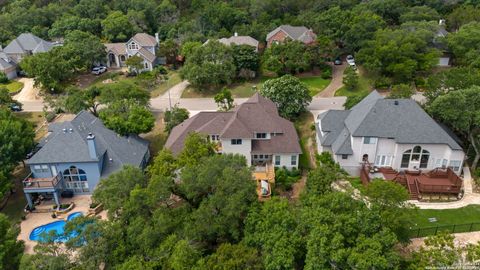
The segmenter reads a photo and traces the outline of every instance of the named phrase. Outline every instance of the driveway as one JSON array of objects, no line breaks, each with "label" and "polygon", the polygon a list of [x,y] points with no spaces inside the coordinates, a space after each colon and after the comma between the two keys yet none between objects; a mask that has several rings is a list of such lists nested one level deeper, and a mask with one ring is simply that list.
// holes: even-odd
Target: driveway
[{"label": "driveway", "polygon": [[182,81],[172,87],[163,94],[155,98],[150,99],[150,103],[152,110],[165,110],[172,106],[180,102],[183,91],[189,86],[189,82],[187,81]]},{"label": "driveway", "polygon": [[24,85],[21,91],[12,98],[17,101],[23,104],[23,110],[28,112],[29,111],[42,111],[44,106],[43,102],[43,98],[40,96],[39,92],[40,90],[36,87],[34,87],[34,82],[33,78],[21,78],[18,80],[24,84]]},{"label": "driveway", "polygon": [[332,68],[332,79],[330,83],[325,89],[315,96],[316,97],[334,97],[335,92],[343,86],[343,74],[348,64],[346,63],[341,64],[343,65],[333,65]]}]

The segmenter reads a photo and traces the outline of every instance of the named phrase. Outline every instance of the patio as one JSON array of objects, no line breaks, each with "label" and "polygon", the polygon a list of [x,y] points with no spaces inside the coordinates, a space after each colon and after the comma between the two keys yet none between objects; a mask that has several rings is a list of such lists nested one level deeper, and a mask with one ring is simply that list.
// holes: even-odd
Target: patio
[{"label": "patio", "polygon": [[[59,220],[65,219],[69,213],[76,212],[82,212],[85,216],[90,208],[91,200],[91,195],[77,195],[72,198],[62,198],[60,202],[63,204],[72,203],[72,202],[76,205],[70,212],[60,215],[56,218],[52,218],[52,212],[40,213],[29,213],[26,215],[26,219],[21,222],[20,227],[21,231],[17,238],[19,240],[23,240],[25,243],[25,253],[30,254],[34,254],[34,246],[38,243],[30,240],[29,237],[32,230],[39,226]],[[38,206],[43,209],[48,207],[52,208],[54,201],[47,201]],[[103,211],[98,214],[102,219],[106,219],[106,211]]]}]

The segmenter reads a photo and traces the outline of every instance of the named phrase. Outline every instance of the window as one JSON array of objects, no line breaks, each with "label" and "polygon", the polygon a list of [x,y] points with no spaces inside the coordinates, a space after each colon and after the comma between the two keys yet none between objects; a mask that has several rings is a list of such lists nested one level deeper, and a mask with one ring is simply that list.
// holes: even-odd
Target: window
[{"label": "window", "polygon": [[451,160],[449,166],[453,171],[459,171],[461,166],[462,161],[458,160]]},{"label": "window", "polygon": [[49,170],[48,165],[34,165],[34,172],[38,173],[42,173],[49,172]]},{"label": "window", "polygon": [[342,159],[348,159],[348,155],[344,154],[342,155]]},{"label": "window", "polygon": [[214,141],[219,141],[219,135],[212,135],[210,136],[211,140],[211,141],[216,142]]},{"label": "window", "polygon": [[277,155],[275,157],[275,166],[280,166],[281,162],[281,157]]},{"label": "window", "polygon": [[256,138],[259,139],[265,139],[267,136],[267,134],[265,133],[256,133]]},{"label": "window", "polygon": [[375,144],[376,142],[376,138],[372,137],[364,137],[363,143],[366,144]]},{"label": "window", "polygon": [[435,165],[436,169],[437,168],[441,167],[442,159],[437,159]]},{"label": "window", "polygon": [[296,155],[292,155],[291,158],[291,164],[292,166],[296,166],[297,164],[297,156]]},{"label": "window", "polygon": [[261,153],[259,156],[259,159],[263,159],[264,157],[263,153],[262,155]]},{"label": "window", "polygon": [[120,60],[122,61],[126,61],[125,55],[120,55]]},{"label": "window", "polygon": [[71,167],[63,171],[63,178],[65,182],[66,186],[67,189],[72,190],[77,193],[80,193],[89,192],[89,189],[87,180],[87,176],[84,170],[76,168],[75,166],[71,166]]},{"label": "window", "polygon": [[401,168],[408,168],[411,154],[411,150],[407,150],[407,152],[406,150],[402,156],[401,164]]},{"label": "window", "polygon": [[446,167],[448,162],[448,160],[447,159],[443,159],[442,163],[442,167]]},{"label": "window", "polygon": [[429,156],[429,152],[427,150],[423,150],[422,153],[420,160],[420,168],[427,168],[428,166]]},{"label": "window", "polygon": [[144,65],[145,69],[148,69],[149,67],[147,62],[145,62]]},{"label": "window", "polygon": [[375,162],[375,165],[378,166],[391,166],[391,161],[393,160],[392,156],[386,155],[377,155]]},{"label": "window", "polygon": [[402,154],[401,168],[408,168],[411,161],[412,162],[419,162],[419,168],[427,168],[428,166],[429,159],[430,155],[429,151],[423,149],[419,146],[415,146],[414,148],[406,151]]},{"label": "window", "polygon": [[232,139],[231,142],[232,145],[241,145],[242,143],[242,139]]},{"label": "window", "polygon": [[254,160],[255,159],[258,159],[258,155],[254,154],[256,155],[253,155]]},{"label": "window", "polygon": [[133,42],[129,44],[128,47],[129,50],[137,50],[139,49],[137,44]]}]

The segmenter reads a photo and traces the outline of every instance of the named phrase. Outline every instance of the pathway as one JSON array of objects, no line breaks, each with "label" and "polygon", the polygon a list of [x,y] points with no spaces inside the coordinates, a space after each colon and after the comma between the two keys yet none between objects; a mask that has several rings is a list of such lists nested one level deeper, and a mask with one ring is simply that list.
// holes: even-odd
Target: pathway
[{"label": "pathway", "polygon": [[333,65],[332,68],[332,79],[330,83],[325,89],[315,96],[316,97],[334,97],[335,92],[343,86],[343,73],[347,66],[347,63],[343,63],[342,65]]},{"label": "pathway", "polygon": [[462,199],[458,201],[452,202],[443,202],[437,203],[439,202],[432,203],[426,202],[412,201],[408,201],[412,204],[422,209],[455,209],[464,207],[470,205],[480,205],[480,194],[476,193],[473,193],[472,179],[470,171],[468,167],[464,167],[463,170],[464,178],[463,176],[464,182],[464,195]]},{"label": "pathway", "polygon": [[43,98],[39,94],[39,89],[36,87],[34,87],[34,80],[31,78],[21,78],[18,80],[24,84],[24,85],[21,91],[13,97],[13,99],[22,103],[23,105],[22,107],[24,111],[42,111],[44,106],[43,102]]},{"label": "pathway", "polygon": [[154,109],[167,109],[171,106],[173,106],[178,103],[180,102],[181,96],[184,90],[189,86],[189,82],[185,80],[175,85],[168,90],[163,94],[157,97],[150,100],[150,104],[153,110]]}]

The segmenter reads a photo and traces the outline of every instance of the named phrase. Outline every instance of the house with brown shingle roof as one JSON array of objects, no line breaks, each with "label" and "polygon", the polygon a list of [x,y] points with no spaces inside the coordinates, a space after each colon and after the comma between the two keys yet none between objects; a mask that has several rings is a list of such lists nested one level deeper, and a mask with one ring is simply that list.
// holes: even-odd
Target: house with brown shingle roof
[{"label": "house with brown shingle roof", "polygon": [[159,44],[158,34],[155,35],[155,37],[145,33],[137,33],[125,43],[109,43],[105,44],[107,52],[107,67],[121,67],[126,66],[125,62],[127,58],[135,55],[141,57],[143,60],[143,66],[144,68],[140,71],[151,71],[156,65],[160,64],[164,64],[164,59],[157,57],[156,54]]},{"label": "house with brown shingle roof", "polygon": [[255,95],[231,111],[225,112],[201,112],[183,122],[173,129],[166,143],[166,147],[171,150],[174,154],[178,154],[183,149],[185,137],[191,132],[197,132],[206,135],[210,140],[219,144],[220,153],[231,153],[244,155],[248,164],[255,165],[263,165],[267,163],[271,163],[276,167],[298,168],[298,158],[301,153],[298,136],[294,127],[293,123],[281,117],[278,113],[276,105],[270,100],[257,93]]},{"label": "house with brown shingle roof", "polygon": [[222,38],[218,40],[219,42],[228,46],[231,46],[232,44],[237,45],[247,45],[255,48],[255,51],[258,52],[259,46],[259,42],[255,39],[249,36],[239,36],[237,32],[233,34],[235,35],[228,38]]},{"label": "house with brown shingle roof", "polygon": [[287,40],[294,40],[299,41],[305,44],[311,44],[315,42],[317,37],[313,30],[308,28],[304,26],[281,25],[269,33],[267,35],[266,39],[267,43],[267,47],[269,47],[275,43],[281,43]]},{"label": "house with brown shingle roof", "polygon": [[240,105],[229,112],[201,112],[183,122],[174,128],[167,140],[165,147],[177,155],[182,151],[187,134],[195,132],[205,135],[211,141],[217,144],[218,153],[233,154],[239,154],[245,156],[248,165],[254,166],[254,178],[258,181],[260,197],[265,196],[264,189],[269,190],[264,184],[274,182],[274,167],[284,167],[288,169],[298,169],[299,155],[302,153],[298,136],[293,123],[281,117],[274,102],[257,93]]}]

